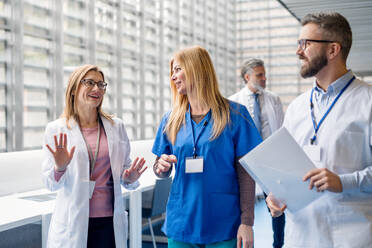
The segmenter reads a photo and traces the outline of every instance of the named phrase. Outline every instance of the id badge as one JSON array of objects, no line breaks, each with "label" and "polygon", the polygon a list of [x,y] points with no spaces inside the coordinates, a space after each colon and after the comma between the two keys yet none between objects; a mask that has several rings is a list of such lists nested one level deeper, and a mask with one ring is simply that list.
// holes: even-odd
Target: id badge
[{"label": "id badge", "polygon": [[89,182],[89,199],[91,199],[94,191],[95,185],[96,182],[91,180]]},{"label": "id badge", "polygon": [[303,148],[305,152],[310,158],[312,160],[316,162],[320,162],[321,160],[321,147],[317,145],[306,145],[308,146],[304,146]]},{"label": "id badge", "polygon": [[203,157],[195,157],[197,158],[191,157],[186,157],[185,170],[186,173],[202,173],[203,171]]}]

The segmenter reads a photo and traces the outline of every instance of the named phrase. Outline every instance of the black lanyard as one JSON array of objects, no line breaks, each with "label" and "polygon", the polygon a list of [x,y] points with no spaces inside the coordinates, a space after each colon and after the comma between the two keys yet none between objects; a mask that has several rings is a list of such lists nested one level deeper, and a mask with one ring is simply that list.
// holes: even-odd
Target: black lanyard
[{"label": "black lanyard", "polygon": [[[189,105],[189,119],[188,117],[191,127],[192,131],[193,145],[193,158],[196,158],[197,156],[196,147],[200,137],[208,124],[210,117],[204,121],[202,129],[199,133],[195,140],[195,138],[193,124],[192,125],[191,110]],[[207,115],[208,116],[209,112]]]},{"label": "black lanyard", "polygon": [[314,134],[312,138],[310,140],[311,145],[313,145],[316,139],[317,135],[317,133],[321,125],[333,107],[343,93],[353,81],[355,78],[355,76],[354,75],[342,89],[338,95],[336,97],[326,112],[321,119],[318,124],[316,123],[315,118],[314,112],[313,97],[314,88],[312,89],[310,97],[310,104],[311,116],[314,130]]}]

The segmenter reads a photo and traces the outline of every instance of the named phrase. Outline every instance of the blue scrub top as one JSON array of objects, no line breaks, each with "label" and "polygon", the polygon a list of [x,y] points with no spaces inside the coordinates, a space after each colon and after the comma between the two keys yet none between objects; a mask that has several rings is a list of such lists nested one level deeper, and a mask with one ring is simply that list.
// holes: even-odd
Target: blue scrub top
[{"label": "blue scrub top", "polygon": [[[230,101],[230,117],[231,121],[225,128],[218,138],[210,141],[213,125],[213,121],[210,111],[199,124],[195,123],[190,117],[190,113],[186,112],[186,123],[180,128],[173,146],[164,131],[170,113],[166,114],[162,119],[153,145],[152,152],[159,157],[163,154],[174,154],[178,161],[175,165],[175,175],[167,205],[166,220],[163,230],[169,238],[179,241],[190,243],[207,244],[235,238],[240,222],[239,186],[235,166],[236,159],[246,154],[262,141],[261,137],[255,126],[253,121],[247,110],[243,105]],[[186,157],[192,157],[194,144],[193,137],[193,131],[196,139],[200,134],[196,147],[197,156],[204,156],[204,165],[202,173],[185,173],[185,163]]]}]

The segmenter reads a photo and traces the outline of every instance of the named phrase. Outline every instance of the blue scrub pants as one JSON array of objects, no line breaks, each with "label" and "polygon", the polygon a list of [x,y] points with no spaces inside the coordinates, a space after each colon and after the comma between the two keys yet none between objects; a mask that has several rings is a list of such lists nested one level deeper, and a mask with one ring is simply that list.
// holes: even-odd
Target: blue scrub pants
[{"label": "blue scrub pants", "polygon": [[233,239],[210,244],[198,244],[186,243],[174,240],[169,238],[168,241],[168,248],[236,248],[237,243],[237,239]]}]

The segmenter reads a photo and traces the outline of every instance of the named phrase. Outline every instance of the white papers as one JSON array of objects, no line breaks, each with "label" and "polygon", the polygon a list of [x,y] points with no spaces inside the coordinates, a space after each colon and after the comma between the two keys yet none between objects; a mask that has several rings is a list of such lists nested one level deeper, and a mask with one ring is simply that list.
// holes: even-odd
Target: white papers
[{"label": "white papers", "polygon": [[240,159],[240,163],[266,193],[272,192],[275,197],[286,205],[289,211],[294,212],[305,207],[311,202],[320,197],[322,193],[318,192],[314,189],[309,191],[309,181],[303,182],[302,178],[308,171],[316,167],[286,129],[282,127],[257,147]]}]

